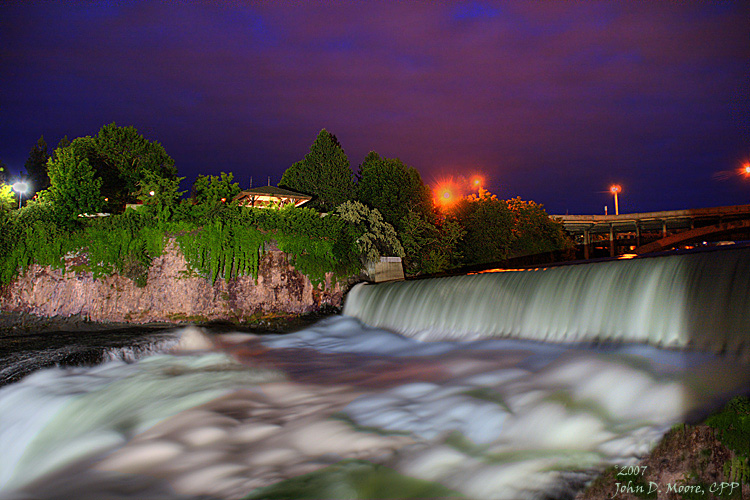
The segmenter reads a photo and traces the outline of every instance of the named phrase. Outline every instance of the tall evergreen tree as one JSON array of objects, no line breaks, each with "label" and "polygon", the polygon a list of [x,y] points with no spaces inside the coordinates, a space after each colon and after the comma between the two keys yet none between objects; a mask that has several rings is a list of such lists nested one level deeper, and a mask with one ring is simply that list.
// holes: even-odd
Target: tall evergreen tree
[{"label": "tall evergreen tree", "polygon": [[29,179],[31,191],[26,195],[30,197],[36,192],[46,189],[50,186],[50,182],[47,170],[47,162],[50,157],[48,150],[48,146],[42,135],[31,150],[29,156],[24,165]]},{"label": "tall evergreen tree", "polygon": [[354,194],[354,185],[349,161],[336,136],[322,129],[304,159],[295,163],[284,172],[279,185],[294,190],[316,197],[307,205],[317,208],[322,211],[328,211],[345,202],[352,199]]},{"label": "tall evergreen tree", "polygon": [[56,211],[64,221],[76,220],[78,214],[96,212],[101,209],[103,202],[101,191],[102,180],[97,177],[87,158],[76,153],[72,147],[55,150],[55,159],[48,159],[48,169],[51,185],[48,190],[40,194],[41,198],[52,203]]}]

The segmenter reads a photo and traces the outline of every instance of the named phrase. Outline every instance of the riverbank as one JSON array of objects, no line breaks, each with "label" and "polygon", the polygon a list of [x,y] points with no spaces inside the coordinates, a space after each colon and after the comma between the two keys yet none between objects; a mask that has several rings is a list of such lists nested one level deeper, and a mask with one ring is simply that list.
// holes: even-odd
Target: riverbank
[{"label": "riverbank", "polygon": [[746,453],[750,442],[750,403],[747,398],[736,398],[704,421],[695,425],[681,424],[674,426],[660,441],[654,450],[634,465],[629,467],[610,467],[587,486],[574,500],[600,500],[616,498],[622,500],[660,499],[669,500],[693,499],[700,500],[750,498],[750,475]]},{"label": "riverbank", "polygon": [[[330,273],[322,283],[314,283],[291,264],[286,254],[277,250],[269,250],[260,259],[257,276],[245,275],[215,280],[196,274],[174,242],[169,242],[162,255],[153,260],[144,282],[138,282],[118,273],[97,277],[80,262],[85,256],[77,255],[65,260],[63,269],[33,264],[13,283],[0,289],[0,312],[25,314],[50,319],[49,323],[67,328],[86,327],[88,323],[121,325],[184,324],[209,324],[213,322],[229,322],[235,324],[274,325],[267,317],[291,318],[341,306],[348,284],[337,282]],[[23,318],[10,319],[10,323],[46,328],[47,321]]]},{"label": "riverbank", "polygon": [[216,332],[237,331],[259,333],[290,333],[309,326],[326,317],[340,313],[339,309],[333,306],[324,306],[317,310],[301,314],[285,313],[281,312],[257,314],[243,319],[243,321],[220,320],[212,321],[192,321],[137,323],[119,322],[102,322],[92,321],[81,315],[44,317],[22,312],[0,311],[0,336],[50,333],[57,332],[105,332],[109,330],[121,330],[133,328],[154,330],[179,328],[192,325],[206,328]]}]

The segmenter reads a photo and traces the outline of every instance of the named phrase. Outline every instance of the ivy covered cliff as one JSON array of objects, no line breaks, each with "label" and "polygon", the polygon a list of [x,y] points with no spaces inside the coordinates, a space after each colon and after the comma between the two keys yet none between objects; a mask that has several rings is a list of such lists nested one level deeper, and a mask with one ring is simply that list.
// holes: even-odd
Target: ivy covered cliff
[{"label": "ivy covered cliff", "polygon": [[314,210],[290,206],[276,210],[252,209],[231,205],[218,205],[208,208],[184,203],[174,208],[152,205],[105,217],[81,218],[73,224],[60,224],[44,204],[30,204],[2,219],[0,231],[0,306],[1,310],[59,317],[78,315],[97,321],[129,321],[133,322],[227,320],[240,321],[264,312],[305,313],[327,305],[338,306],[347,281],[361,272],[363,259],[391,250],[379,225],[377,213],[369,213],[369,217],[354,217],[360,208],[351,204],[324,216]]}]

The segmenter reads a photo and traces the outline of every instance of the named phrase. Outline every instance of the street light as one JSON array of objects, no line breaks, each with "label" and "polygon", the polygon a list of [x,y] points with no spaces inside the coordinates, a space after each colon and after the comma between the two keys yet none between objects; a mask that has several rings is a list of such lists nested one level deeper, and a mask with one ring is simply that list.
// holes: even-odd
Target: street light
[{"label": "street light", "polygon": [[17,181],[12,185],[13,189],[14,190],[19,193],[19,210],[21,207],[23,194],[27,193],[28,188],[28,184],[25,182],[21,181]]},{"label": "street light", "polygon": [[621,186],[619,185],[612,185],[610,188],[610,192],[614,195],[615,213],[615,215],[619,215],[618,197],[618,193],[621,192]]}]

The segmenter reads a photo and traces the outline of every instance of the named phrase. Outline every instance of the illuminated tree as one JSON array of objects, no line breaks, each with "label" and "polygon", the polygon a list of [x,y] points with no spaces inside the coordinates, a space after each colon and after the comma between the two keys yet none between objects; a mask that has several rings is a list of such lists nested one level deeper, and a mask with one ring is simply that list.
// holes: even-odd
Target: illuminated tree
[{"label": "illuminated tree", "polygon": [[510,256],[510,247],[513,237],[514,216],[508,207],[507,203],[486,191],[482,190],[479,195],[473,195],[457,202],[454,211],[456,218],[465,230],[466,234],[459,247],[467,264],[473,264],[494,262],[506,259]]},{"label": "illuminated tree", "polygon": [[403,245],[405,254],[404,264],[405,272],[412,275],[437,273],[459,266],[462,261],[462,256],[459,250],[459,245],[466,232],[456,219],[450,216],[437,220],[435,225],[428,221],[420,214],[410,210],[401,221],[400,226],[399,237]]},{"label": "illuminated tree", "polygon": [[341,218],[355,226],[358,232],[357,241],[360,256],[363,263],[378,261],[381,256],[394,256],[403,257],[405,252],[397,237],[396,232],[392,225],[385,222],[377,209],[372,210],[361,203],[354,201],[348,201],[337,207],[336,212]]},{"label": "illuminated tree", "polygon": [[566,234],[562,223],[552,220],[542,206],[532,201],[524,201],[517,197],[507,201],[508,207],[514,217],[513,241],[509,250],[511,256],[530,255],[553,251],[572,247],[572,242]]},{"label": "illuminated tree", "polygon": [[241,191],[238,183],[233,183],[233,174],[221,172],[220,176],[205,175],[199,175],[196,179],[192,186],[191,193],[191,198],[194,204],[217,204],[222,202],[229,202]]},{"label": "illuminated tree", "polygon": [[3,183],[0,183],[0,212],[7,211],[17,206],[17,203],[14,196],[11,185]]},{"label": "illuminated tree", "polygon": [[278,186],[298,191],[316,197],[306,205],[323,211],[328,211],[353,198],[354,190],[354,185],[349,161],[336,136],[322,129],[304,159],[295,163],[285,171]]},{"label": "illuminated tree", "polygon": [[102,180],[97,177],[87,158],[80,156],[71,148],[63,148],[55,151],[55,159],[49,158],[47,166],[51,185],[47,190],[40,193],[41,199],[52,204],[56,213],[65,221],[75,220],[78,214],[87,213],[94,213],[101,210],[103,203],[101,192]]}]

